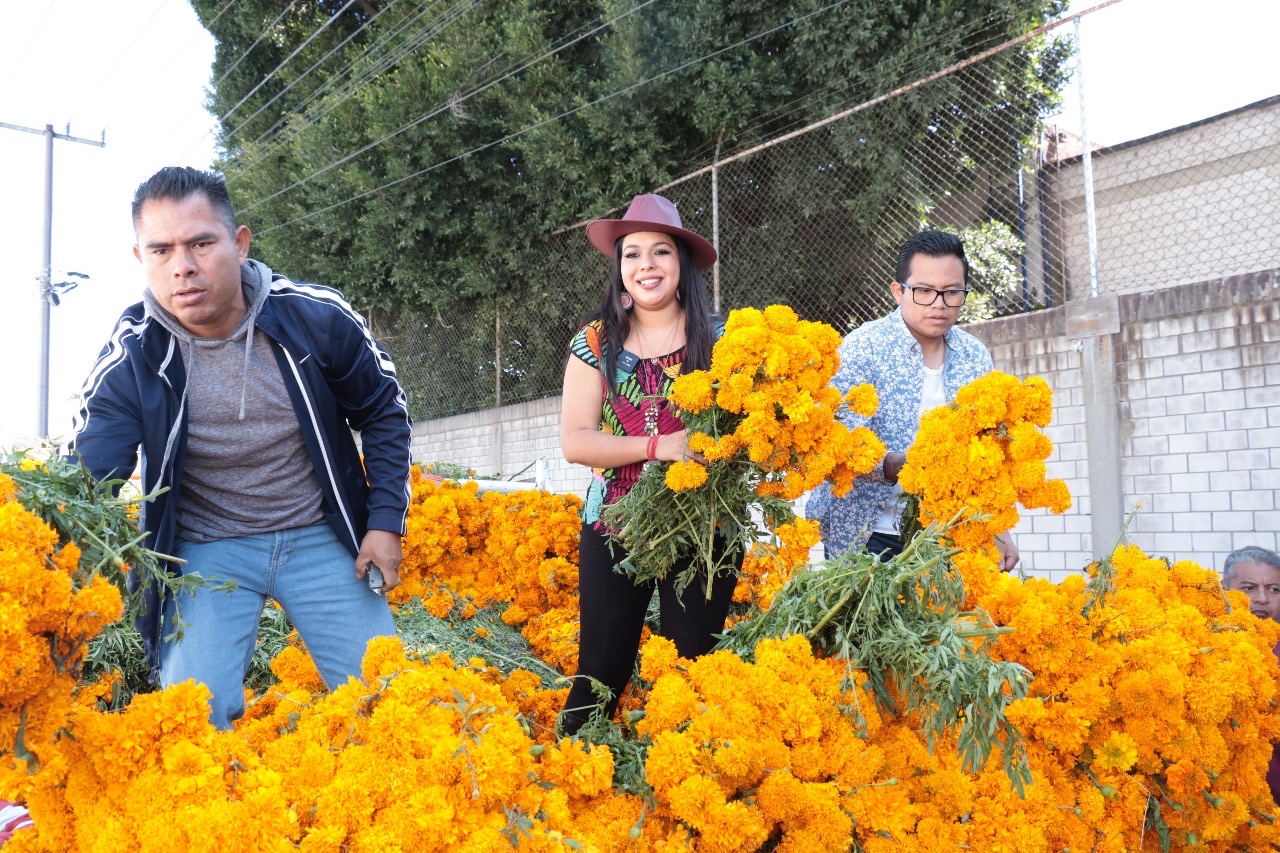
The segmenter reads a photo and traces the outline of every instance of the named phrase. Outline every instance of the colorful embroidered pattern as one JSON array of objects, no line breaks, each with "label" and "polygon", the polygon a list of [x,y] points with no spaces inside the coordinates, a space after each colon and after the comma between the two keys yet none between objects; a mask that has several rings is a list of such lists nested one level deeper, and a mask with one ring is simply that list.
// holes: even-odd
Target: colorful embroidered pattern
[{"label": "colorful embroidered pattern", "polygon": [[[667,398],[674,380],[680,375],[685,347],[666,355],[638,361],[633,371],[616,370],[618,394],[604,399],[600,429],[607,434],[635,436],[675,433],[685,427],[673,412]],[[594,469],[583,510],[583,518],[600,528],[599,515],[603,506],[614,502],[627,493],[638,478],[645,463],[638,461],[615,469]],[[570,344],[570,353],[597,370],[603,370],[603,349],[602,322],[597,320],[582,328]],[[602,395],[609,394],[601,374]],[[645,428],[647,419],[652,426]]]}]

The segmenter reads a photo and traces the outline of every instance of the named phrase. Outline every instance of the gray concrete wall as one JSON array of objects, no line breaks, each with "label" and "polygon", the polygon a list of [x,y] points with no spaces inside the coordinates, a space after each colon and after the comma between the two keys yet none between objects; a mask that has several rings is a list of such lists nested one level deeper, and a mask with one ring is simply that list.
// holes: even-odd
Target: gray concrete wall
[{"label": "gray concrete wall", "polygon": [[[1228,552],[1248,544],[1276,549],[1280,527],[1280,281],[1280,269],[1115,297],[1115,322],[1080,316],[1093,301],[969,326],[991,348],[996,368],[1022,376],[1042,375],[1054,389],[1055,415],[1047,433],[1056,445],[1049,463],[1050,475],[1065,478],[1076,501],[1070,512],[1059,518],[1040,511],[1028,512],[1015,530],[1027,569],[1057,580],[1083,567],[1090,557],[1113,547],[1124,516],[1133,513],[1127,537],[1150,553],[1218,568]],[[1101,508],[1100,491],[1114,491],[1118,480],[1119,497]],[[1098,356],[1091,371],[1086,363],[1091,352]],[[1110,377],[1114,394],[1100,387]]]}]

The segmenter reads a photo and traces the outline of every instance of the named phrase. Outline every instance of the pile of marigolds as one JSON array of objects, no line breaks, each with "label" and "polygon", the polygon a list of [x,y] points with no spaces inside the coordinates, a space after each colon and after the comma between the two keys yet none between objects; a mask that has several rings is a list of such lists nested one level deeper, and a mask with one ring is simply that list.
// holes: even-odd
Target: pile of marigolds
[{"label": "pile of marigolds", "polygon": [[[87,640],[121,609],[115,589],[79,564],[79,550],[22,507],[12,481],[0,475],[0,649],[12,672],[0,686],[0,797],[26,803],[36,822],[8,842],[13,851],[421,851],[438,850],[829,851],[1270,849],[1280,838],[1264,773],[1280,728],[1280,672],[1272,652],[1280,626],[1253,618],[1237,593],[1223,594],[1215,573],[1190,563],[1167,564],[1128,546],[1061,585],[1000,574],[991,567],[988,536],[1020,497],[1061,510],[1064,493],[1043,480],[1047,440],[1030,426],[1048,423],[1048,387],[993,375],[985,380],[1012,401],[1000,413],[980,412],[981,392],[935,415],[971,425],[950,435],[925,423],[917,462],[945,451],[970,462],[939,478],[920,478],[922,514],[950,512],[949,495],[978,490],[986,515],[953,532],[971,601],[1007,631],[984,645],[993,657],[1025,665],[1034,678],[1007,713],[1024,740],[1033,780],[1019,796],[995,753],[985,766],[965,771],[953,740],[928,743],[915,716],[892,712],[873,700],[863,675],[838,658],[816,655],[803,634],[761,640],[746,658],[725,650],[687,662],[660,636],[643,645],[633,709],[593,742],[556,740],[547,719],[564,695],[531,670],[407,651],[395,637],[371,643],[360,682],[325,693],[304,653],[290,645],[272,665],[280,683],[255,699],[236,732],[217,733],[206,721],[205,687],[189,684],[138,696],[121,713],[98,710],[103,685],[75,682]],[[544,660],[568,673],[575,657],[577,499],[532,492],[499,495],[417,479],[402,587],[393,600],[462,619],[498,608]],[[817,530],[802,520],[781,531],[781,542],[749,556],[738,596],[743,617],[788,595],[787,574],[805,561]]]}]

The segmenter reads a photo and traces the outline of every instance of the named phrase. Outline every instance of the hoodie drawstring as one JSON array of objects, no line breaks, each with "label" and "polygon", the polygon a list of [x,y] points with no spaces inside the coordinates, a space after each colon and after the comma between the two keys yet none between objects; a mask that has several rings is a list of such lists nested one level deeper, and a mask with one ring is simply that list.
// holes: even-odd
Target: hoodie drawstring
[{"label": "hoodie drawstring", "polygon": [[242,422],[245,418],[245,413],[247,386],[247,379],[254,336],[255,326],[255,314],[250,312],[245,338],[245,353],[244,368],[242,374],[242,382],[239,417]]}]

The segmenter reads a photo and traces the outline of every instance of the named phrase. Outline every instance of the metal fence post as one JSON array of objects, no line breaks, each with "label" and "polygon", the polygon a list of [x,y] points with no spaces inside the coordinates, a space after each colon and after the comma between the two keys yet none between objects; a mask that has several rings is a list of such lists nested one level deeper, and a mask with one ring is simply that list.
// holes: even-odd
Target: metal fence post
[{"label": "metal fence post", "polygon": [[1074,18],[1074,31],[1077,54],[1077,67],[1076,72],[1078,89],[1081,136],[1086,225],[1090,282],[1090,294],[1093,298],[1099,295],[1098,258],[1091,148],[1087,129],[1085,91],[1083,68],[1083,52],[1081,48],[1081,36],[1080,15]]},{"label": "metal fence post", "polygon": [[502,355],[500,309],[499,303],[495,297],[494,303],[495,347],[495,405],[493,411],[493,435],[492,462],[495,475],[501,473],[503,462],[502,386]]},{"label": "metal fence post", "polygon": [[717,254],[717,259],[713,267],[713,311],[719,315],[721,308],[720,281],[720,259],[718,184],[718,166],[723,138],[723,128],[718,137],[711,172],[712,241]]}]

